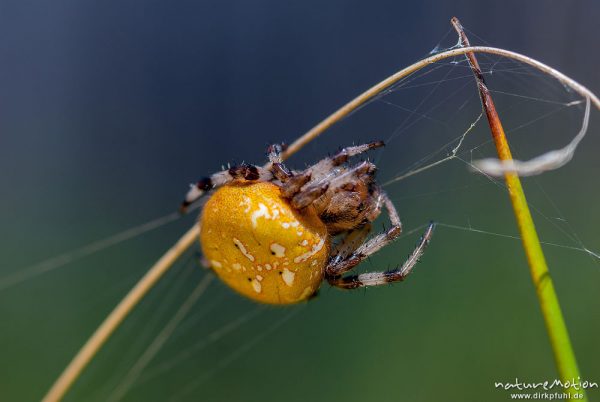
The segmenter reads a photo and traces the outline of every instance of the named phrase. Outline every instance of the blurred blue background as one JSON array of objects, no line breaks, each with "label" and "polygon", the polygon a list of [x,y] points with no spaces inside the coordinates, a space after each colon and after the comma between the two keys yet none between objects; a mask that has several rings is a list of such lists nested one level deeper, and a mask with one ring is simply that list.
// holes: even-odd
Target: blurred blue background
[{"label": "blurred blue background", "polygon": [[[598,92],[600,2],[594,1],[370,1],[288,2],[266,1],[97,2],[75,1],[1,1],[0,6],[0,189],[2,278],[49,258],[174,211],[190,183],[230,162],[262,162],[268,142],[289,142],[366,88],[429,53],[441,41],[449,47],[456,42],[448,20],[456,14],[468,29],[492,45],[523,53],[549,64]],[[343,293],[323,287],[320,297],[304,306],[285,309],[257,307],[214,282],[198,304],[198,311],[152,362],[156,368],[181,352],[185,357],[179,365],[163,370],[132,388],[124,401],[198,400],[226,401],[358,401],[507,400],[507,393],[493,388],[494,381],[555,379],[551,352],[519,241],[440,227],[427,255],[409,282],[383,289]],[[190,216],[151,233],[0,291],[0,401],[38,401],[84,341],[141,275],[194,221]],[[432,219],[516,235],[507,195],[457,162],[389,189],[409,229]],[[565,168],[525,182],[526,189],[541,212],[540,234],[547,241],[599,251],[598,120],[594,112],[590,132],[576,158]],[[192,250],[137,310],[76,385],[67,401],[104,401],[204,274],[198,267]],[[579,251],[548,246],[547,255],[584,377],[600,383],[599,261]],[[341,145],[389,136],[361,111],[349,135],[336,131],[306,148],[291,161],[302,167]],[[380,155],[382,175],[390,178],[426,153],[444,146],[443,138],[422,139],[413,133]],[[565,123],[539,122],[536,142],[516,138],[517,154],[531,155],[566,142],[580,126],[576,113]],[[405,257],[416,238],[417,233],[374,258],[367,268],[384,269]],[[225,334],[212,333],[240,318],[249,319]],[[473,120],[473,115],[448,135],[459,136]],[[213,339],[196,354],[189,349],[201,339]],[[485,123],[474,145],[485,143]],[[583,242],[568,243],[561,229]],[[548,83],[540,89],[563,90],[558,84]],[[445,104],[447,113],[459,109],[457,104]],[[422,197],[446,188],[459,190]],[[506,118],[520,118],[518,110]],[[483,156],[494,155],[488,146]],[[563,127],[572,129],[566,139]]]}]

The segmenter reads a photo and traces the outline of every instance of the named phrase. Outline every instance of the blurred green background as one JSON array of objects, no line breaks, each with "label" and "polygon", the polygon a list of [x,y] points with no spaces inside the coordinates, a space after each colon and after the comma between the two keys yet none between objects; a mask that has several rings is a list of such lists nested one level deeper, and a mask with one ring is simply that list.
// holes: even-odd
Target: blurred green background
[{"label": "blurred green background", "polygon": [[[448,21],[455,14],[469,30],[472,42],[515,50],[550,64],[598,93],[598,25],[600,5],[597,1],[411,2],[372,1],[288,2],[265,1],[143,2],[0,1],[0,208],[2,212],[0,282],[29,266],[175,211],[189,183],[229,162],[262,162],[268,142],[289,142],[364,89],[429,53],[438,44],[446,48],[457,42]],[[216,280],[125,396],[126,401],[365,401],[508,400],[508,392],[494,389],[494,381],[537,381],[556,378],[552,355],[519,240],[440,225],[421,264],[407,282],[383,288],[343,292],[323,286],[318,298],[302,306],[283,308],[259,306],[236,295]],[[47,273],[0,290],[0,401],[38,401],[85,340],[144,272],[195,220],[192,215]],[[598,113],[593,111],[589,134],[573,161],[563,169],[523,181],[542,240],[567,247],[544,246],[584,378],[600,383],[600,330],[600,261],[578,249],[600,250],[600,214]],[[451,148],[444,145],[464,133],[480,110],[469,72],[447,66],[418,80],[426,85],[390,94],[387,101],[430,116],[407,128],[406,111],[382,102],[367,106],[290,160],[300,168],[343,145],[380,138],[392,140],[386,150],[373,154],[384,182],[407,170],[423,157],[437,151],[431,161],[442,159]],[[500,183],[471,173],[460,160],[455,160],[387,187],[409,231],[432,219],[440,223],[517,236],[507,195]],[[105,401],[205,274],[197,265],[197,250],[190,250],[117,332],[66,398],[70,401]],[[580,128],[581,106],[550,114],[554,105],[577,99],[558,84],[502,61],[481,57],[494,72],[488,82],[499,91],[524,94],[539,100],[523,103],[497,92],[497,100],[517,155],[524,158],[565,144]],[[417,239],[418,231],[382,251],[360,269],[383,270],[402,261]],[[463,160],[494,155],[483,120],[465,141]],[[451,121],[442,129],[434,120]],[[445,84],[430,92],[438,79]],[[589,400],[600,398],[594,389]]]}]

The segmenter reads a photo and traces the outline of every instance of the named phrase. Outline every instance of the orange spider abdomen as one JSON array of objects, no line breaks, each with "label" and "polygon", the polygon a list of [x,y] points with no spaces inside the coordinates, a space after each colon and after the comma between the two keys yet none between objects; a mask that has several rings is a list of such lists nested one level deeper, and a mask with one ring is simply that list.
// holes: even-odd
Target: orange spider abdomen
[{"label": "orange spider abdomen", "polygon": [[287,200],[282,197],[278,186],[268,181],[251,184],[233,184],[224,186],[215,191],[205,205],[200,218],[200,241],[204,256],[218,276],[229,286],[241,294],[260,302],[274,304],[287,304],[302,301],[313,295],[322,282],[330,247],[327,228],[310,206],[300,211],[294,209]]}]

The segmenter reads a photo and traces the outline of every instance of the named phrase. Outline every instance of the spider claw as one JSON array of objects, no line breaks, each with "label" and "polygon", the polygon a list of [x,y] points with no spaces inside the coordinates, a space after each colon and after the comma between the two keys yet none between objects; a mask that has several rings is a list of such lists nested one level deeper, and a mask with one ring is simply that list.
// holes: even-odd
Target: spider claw
[{"label": "spider claw", "polygon": [[378,140],[367,144],[367,145],[369,148],[370,149],[374,149],[382,147],[385,147],[386,143],[382,140]]},{"label": "spider claw", "polygon": [[180,215],[185,215],[187,212],[188,206],[189,208],[190,203],[183,201],[180,206],[179,205],[178,211]]}]

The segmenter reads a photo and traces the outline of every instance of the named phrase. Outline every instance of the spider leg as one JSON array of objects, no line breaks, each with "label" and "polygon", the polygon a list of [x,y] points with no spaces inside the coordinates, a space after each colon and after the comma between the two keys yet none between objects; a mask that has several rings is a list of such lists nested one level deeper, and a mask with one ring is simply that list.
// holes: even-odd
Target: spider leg
[{"label": "spider leg", "polygon": [[291,202],[292,206],[296,209],[301,209],[306,207],[322,196],[329,188],[329,183],[325,182],[312,184],[308,186],[292,197]]},{"label": "spider leg", "polygon": [[376,286],[404,280],[408,276],[423,254],[432,237],[435,224],[431,222],[415,248],[406,261],[399,267],[395,269],[382,272],[373,272],[357,275],[345,277],[340,276],[332,277],[327,276],[329,283],[333,286],[346,289],[353,289],[361,287]]},{"label": "spider leg", "polygon": [[367,151],[385,146],[385,143],[382,141],[375,141],[373,142],[356,146],[347,147],[342,149],[331,158],[335,166],[339,165],[346,162],[349,158],[358,155]]},{"label": "spider leg", "polygon": [[[299,173],[293,173],[288,171],[283,164],[279,163],[280,159],[280,155],[277,151],[276,145],[269,148],[269,157],[272,163],[272,169],[274,176],[278,178],[283,184],[281,187],[283,196],[292,200],[292,205],[296,208],[301,208],[305,207],[317,199],[326,192],[328,188],[332,188],[339,182],[346,179],[350,175],[359,175],[366,174],[374,169],[374,165],[364,162],[356,166],[349,170],[341,169],[335,169],[335,167],[343,164],[351,157],[375,148],[384,146],[383,141],[377,141],[371,143],[344,148],[337,153],[332,157],[323,159],[307,169]],[[285,168],[285,173],[280,170]]]},{"label": "spider leg", "polygon": [[355,180],[357,179],[364,182],[372,181],[373,175],[377,169],[375,165],[367,161],[363,161],[358,164],[347,169],[342,170],[336,174],[328,180],[330,183],[332,188],[339,187],[345,187],[349,182],[349,180]]},{"label": "spider leg", "polygon": [[207,192],[213,189],[224,185],[236,180],[243,181],[268,181],[272,180],[273,176],[272,172],[264,168],[248,164],[241,164],[219,172],[215,173],[209,177],[205,177],[194,184],[190,185],[190,189],[180,207],[180,212],[184,214],[188,206],[200,198]]},{"label": "spider leg", "polygon": [[285,182],[293,176],[292,172],[283,164],[282,155],[283,151],[288,147],[284,144],[273,144],[268,147],[267,152],[268,157],[271,164],[271,170],[274,176],[283,183]]},{"label": "spider leg", "polygon": [[328,281],[332,286],[349,289],[364,286],[373,286],[403,280],[412,270],[422,255],[433,234],[434,222],[430,223],[414,250],[401,267],[393,270],[382,272],[367,273],[359,275],[344,277],[341,275],[352,269],[369,256],[375,253],[385,246],[389,244],[401,234],[402,230],[402,226],[400,218],[392,202],[385,193],[381,193],[380,198],[387,210],[392,226],[391,228],[359,246],[343,260],[334,256],[330,261],[325,270],[325,274]]},{"label": "spider leg", "polygon": [[357,249],[364,241],[370,232],[372,228],[371,224],[367,224],[359,228],[348,232],[347,232],[338,244],[333,248],[329,262],[329,265],[335,265],[345,259]]},{"label": "spider leg", "polygon": [[375,166],[370,163],[365,161],[355,166],[351,169],[335,172],[332,177],[315,180],[312,179],[312,168],[306,170],[292,177],[281,186],[283,196],[290,199],[293,207],[297,209],[301,209],[309,205],[318,199],[330,189],[343,186],[347,182],[349,177],[353,176],[360,177],[374,172]]},{"label": "spider leg", "polygon": [[382,147],[385,145],[383,141],[375,141],[370,143],[343,148],[331,157],[325,158],[315,164],[311,169],[314,172],[320,174],[326,174],[332,170],[333,168],[341,165],[348,161],[349,158],[376,148]]},{"label": "spider leg", "polygon": [[285,144],[272,144],[268,146],[267,151],[267,155],[271,163],[281,163],[283,162],[282,158],[282,154],[287,147]]},{"label": "spider leg", "polygon": [[392,202],[386,194],[382,192],[379,196],[387,210],[392,226],[387,230],[379,234],[361,245],[346,258],[340,261],[333,261],[326,267],[325,271],[328,278],[336,278],[355,267],[367,258],[392,242],[402,233],[402,226],[399,215]]},{"label": "spider leg", "polygon": [[281,186],[282,196],[286,198],[292,198],[296,194],[300,192],[301,188],[311,180],[311,174],[310,170],[307,170],[296,174],[284,181]]}]

